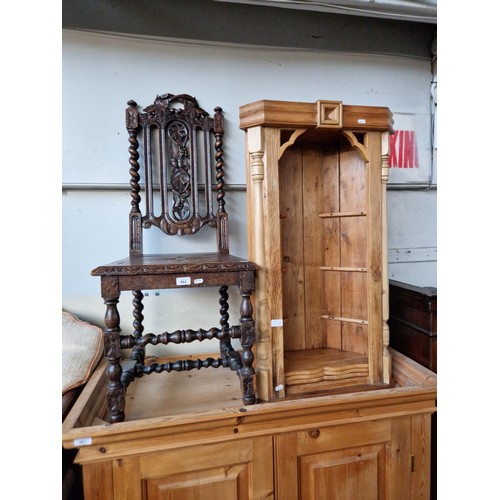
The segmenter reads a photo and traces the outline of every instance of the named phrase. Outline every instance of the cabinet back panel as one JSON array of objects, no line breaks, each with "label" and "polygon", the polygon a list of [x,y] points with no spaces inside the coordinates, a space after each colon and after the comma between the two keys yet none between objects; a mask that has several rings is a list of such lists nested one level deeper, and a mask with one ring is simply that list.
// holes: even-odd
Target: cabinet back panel
[{"label": "cabinet back panel", "polygon": [[345,150],[346,143],[342,143],[344,146],[340,154],[340,190],[339,194],[340,198],[339,208],[341,212],[349,212],[362,211],[366,210],[366,166],[357,151],[351,149]]},{"label": "cabinet back panel", "polygon": [[303,160],[303,218],[305,295],[305,325],[306,333],[305,349],[312,349],[322,348],[326,346],[325,331],[325,325],[321,315],[326,306],[321,267],[324,263],[324,232],[319,214],[324,211],[324,171],[323,156],[321,152],[316,149],[304,147],[302,152]]},{"label": "cabinet back panel", "polygon": [[279,180],[281,240],[282,248],[283,298],[284,344],[286,350],[302,350],[306,348],[305,333],[305,308],[304,245],[303,222],[303,163],[301,154],[288,154],[285,161],[280,163]]},{"label": "cabinet back panel", "polygon": [[367,326],[351,323],[343,323],[342,330],[343,335],[342,336],[343,343],[342,344],[342,350],[363,354],[368,354],[367,331]]},{"label": "cabinet back panel", "polygon": [[[324,153],[323,160],[324,186],[327,187],[323,191],[324,213],[336,213],[340,212],[339,201],[339,158],[338,149]],[[323,227],[323,265],[335,267],[341,266],[341,256],[338,250],[341,239],[341,218],[319,218],[318,223]],[[322,272],[323,304],[323,314],[328,314],[333,311],[340,316],[341,309],[341,274],[334,272]],[[323,320],[325,331],[325,345],[331,348],[342,349],[342,323],[335,321]]]},{"label": "cabinet back panel", "polygon": [[320,217],[320,214],[347,212],[366,212],[366,166],[357,153],[352,151],[344,140],[326,145],[322,151],[317,145],[297,144],[288,148],[282,157],[279,164],[281,242],[282,246],[284,341],[285,351],[330,347],[366,354],[367,350],[366,329],[364,325],[324,319],[321,315],[329,315],[367,320],[367,305],[366,272],[349,272],[320,269],[324,267],[351,267],[364,269],[367,265],[366,246],[366,216]]}]

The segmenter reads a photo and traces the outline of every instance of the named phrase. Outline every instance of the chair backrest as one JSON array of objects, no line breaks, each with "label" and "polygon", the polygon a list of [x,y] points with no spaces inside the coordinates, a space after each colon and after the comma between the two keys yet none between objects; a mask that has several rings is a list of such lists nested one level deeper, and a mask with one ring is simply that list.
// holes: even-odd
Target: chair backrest
[{"label": "chair backrest", "polygon": [[[229,254],[228,218],[225,210],[223,170],[223,141],[224,127],[222,109],[216,106],[213,117],[200,108],[195,98],[185,94],[165,94],[156,97],[154,103],[139,112],[136,101],[130,100],[126,112],[126,125],[129,136],[131,207],[129,219],[130,229],[130,255],[141,255],[143,251],[143,228],[157,227],[168,235],[187,235],[197,233],[205,224],[217,230],[217,252]],[[141,186],[144,193],[144,209],[141,213]],[[158,203],[158,211],[155,215],[155,207]],[[213,205],[217,205],[215,214]]]}]

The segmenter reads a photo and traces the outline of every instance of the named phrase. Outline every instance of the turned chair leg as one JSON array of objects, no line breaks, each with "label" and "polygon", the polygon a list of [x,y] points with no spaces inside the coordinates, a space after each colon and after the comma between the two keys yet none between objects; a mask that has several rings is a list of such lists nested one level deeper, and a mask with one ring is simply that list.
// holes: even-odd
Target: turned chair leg
[{"label": "turned chair leg", "polygon": [[108,380],[107,392],[106,394],[111,423],[120,422],[124,420],[125,397],[125,389],[121,379],[122,374],[121,359],[120,334],[120,319],[117,307],[118,297],[113,298],[103,298],[106,306],[104,337],[104,353],[108,362],[107,372]]},{"label": "turned chair leg", "polygon": [[[144,295],[141,290],[137,290],[132,292],[134,297],[133,302],[133,315],[134,319],[133,324],[134,329],[133,336],[137,338],[141,338],[143,334],[144,330],[143,322],[144,318],[142,312],[144,308],[142,300],[143,302]],[[136,345],[132,350],[131,359],[142,365],[144,364],[145,356],[145,349]]]},{"label": "turned chair leg", "polygon": [[[220,325],[222,330],[229,332],[230,327],[229,322],[229,315],[228,311],[229,307],[228,300],[229,297],[228,292],[228,286],[221,286],[219,289],[219,293],[220,297],[219,301],[220,307]],[[225,367],[231,367],[231,353],[235,352],[231,342],[231,338],[228,336],[220,341],[220,352],[224,368]]]},{"label": "turned chair leg", "polygon": [[255,326],[253,318],[253,311],[250,299],[251,289],[246,289],[242,287],[240,289],[241,300],[240,313],[240,324],[242,353],[241,357],[242,367],[240,371],[240,375],[242,383],[243,399],[243,404],[248,405],[255,404],[256,400],[254,385],[255,371],[253,367],[254,356],[252,350],[255,340]]}]

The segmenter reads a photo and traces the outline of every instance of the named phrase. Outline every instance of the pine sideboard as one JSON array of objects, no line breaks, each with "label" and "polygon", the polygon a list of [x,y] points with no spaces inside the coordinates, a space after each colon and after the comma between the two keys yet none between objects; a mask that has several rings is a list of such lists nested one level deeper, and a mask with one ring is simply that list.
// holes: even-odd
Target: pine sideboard
[{"label": "pine sideboard", "polygon": [[109,425],[105,420],[105,364],[98,368],[63,424],[62,438],[64,448],[78,448],[76,462],[82,465],[85,498],[90,500],[117,499],[203,499],[207,498],[303,500],[346,499],[428,499],[430,488],[431,415],[436,411],[436,374],[391,349],[392,381],[389,388],[332,395],[288,398],[242,407],[238,382],[223,371],[216,371],[208,378],[204,372],[173,373],[147,381],[138,380],[127,391],[127,421]]}]

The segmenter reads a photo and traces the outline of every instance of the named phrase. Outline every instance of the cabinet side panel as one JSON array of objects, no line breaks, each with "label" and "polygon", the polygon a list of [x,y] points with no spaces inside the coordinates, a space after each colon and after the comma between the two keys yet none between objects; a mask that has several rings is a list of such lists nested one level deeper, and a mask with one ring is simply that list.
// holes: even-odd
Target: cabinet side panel
[{"label": "cabinet side panel", "polygon": [[[269,319],[270,324],[274,320],[283,320],[282,258],[280,226],[279,178],[278,165],[278,152],[280,148],[280,137],[279,130],[265,128],[264,133],[265,151],[263,159],[264,163],[263,198],[263,223],[265,262],[265,287],[268,304]],[[272,375],[271,399],[284,396],[284,366],[283,327],[274,325],[271,329],[272,361],[273,370]]]},{"label": "cabinet side panel", "polygon": [[367,287],[368,327],[368,351],[371,383],[376,383],[383,380],[382,360],[383,356],[383,330],[382,303],[382,276],[383,272],[382,255],[383,238],[382,231],[382,161],[381,138],[380,133],[370,132],[365,135],[365,145],[369,153],[370,160],[367,166],[367,241],[368,251],[367,255],[368,279]]}]

